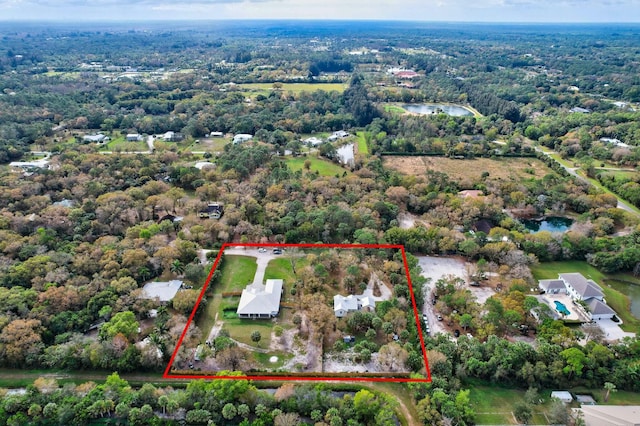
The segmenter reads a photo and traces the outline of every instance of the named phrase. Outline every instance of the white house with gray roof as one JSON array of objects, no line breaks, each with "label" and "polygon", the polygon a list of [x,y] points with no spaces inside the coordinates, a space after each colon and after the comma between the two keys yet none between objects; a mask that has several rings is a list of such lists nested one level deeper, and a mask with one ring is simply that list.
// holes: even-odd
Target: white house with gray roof
[{"label": "white house with gray roof", "polygon": [[375,302],[372,297],[361,295],[347,295],[349,296],[334,295],[334,315],[339,318],[346,316],[348,313],[358,311],[371,311],[375,310]]},{"label": "white house with gray roof", "polygon": [[586,278],[580,273],[565,273],[559,274],[559,278],[550,280],[539,280],[539,287],[548,294],[567,294],[575,301],[583,301],[586,305],[588,309],[588,314],[592,320],[606,319],[610,319],[615,315],[615,311],[607,305],[602,288],[592,280]]},{"label": "white house with gray roof", "polygon": [[594,298],[603,301],[604,299],[604,294],[600,286],[593,281],[585,278],[581,273],[565,273],[563,274],[559,274],[559,279],[563,281],[566,287],[568,294],[575,300],[580,300],[587,301]]},{"label": "white house with gray roof", "polygon": [[262,318],[266,319],[275,317],[279,314],[280,304],[283,288],[283,280],[279,279],[268,279],[264,285],[260,283],[253,283],[248,285],[242,292],[240,301],[237,310],[237,314],[239,318],[250,318],[255,319]]}]

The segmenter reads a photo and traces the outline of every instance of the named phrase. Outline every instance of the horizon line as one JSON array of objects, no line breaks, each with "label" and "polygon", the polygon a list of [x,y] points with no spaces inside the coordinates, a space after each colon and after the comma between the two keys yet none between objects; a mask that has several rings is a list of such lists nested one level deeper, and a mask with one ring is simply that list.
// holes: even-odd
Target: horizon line
[{"label": "horizon line", "polygon": [[94,24],[98,23],[107,24],[158,23],[196,23],[219,22],[334,22],[364,22],[411,23],[422,24],[426,23],[449,24],[493,24],[516,25],[640,25],[640,20],[636,21],[545,21],[483,20],[479,21],[471,20],[430,20],[369,18],[365,19],[353,18],[293,18],[283,17],[281,18],[220,18],[216,19],[200,18],[181,18],[177,19],[165,18],[131,19],[88,19],[76,20],[63,18],[59,19],[31,19],[27,18],[7,19],[0,18],[0,24],[8,23],[79,24]]}]

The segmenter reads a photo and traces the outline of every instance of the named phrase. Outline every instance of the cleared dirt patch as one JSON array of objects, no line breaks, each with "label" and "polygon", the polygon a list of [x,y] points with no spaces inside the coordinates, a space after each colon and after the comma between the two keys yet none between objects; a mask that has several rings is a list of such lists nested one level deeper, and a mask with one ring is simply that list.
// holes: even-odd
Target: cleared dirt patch
[{"label": "cleared dirt patch", "polygon": [[453,159],[445,157],[387,156],[384,160],[384,165],[407,175],[424,175],[428,170],[445,173],[453,180],[479,180],[484,172],[489,172],[489,179],[515,180],[519,181],[529,179],[533,177],[540,178],[550,173],[555,173],[539,160],[535,158],[497,158]]}]

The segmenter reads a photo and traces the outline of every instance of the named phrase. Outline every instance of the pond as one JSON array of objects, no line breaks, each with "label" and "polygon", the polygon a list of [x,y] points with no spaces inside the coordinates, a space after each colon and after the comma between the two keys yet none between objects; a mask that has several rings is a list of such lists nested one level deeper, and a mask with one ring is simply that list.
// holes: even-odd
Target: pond
[{"label": "pond", "polygon": [[564,232],[568,230],[573,223],[572,219],[564,217],[548,217],[542,220],[521,220],[527,230],[528,230],[532,233],[543,231],[556,232]]},{"label": "pond", "polygon": [[640,319],[640,285],[637,285],[622,281],[611,279],[607,279],[605,285],[607,285],[629,297],[631,303],[630,309],[631,313],[635,318]]},{"label": "pond", "polygon": [[424,115],[437,114],[441,112],[451,116],[471,116],[475,115],[471,111],[460,105],[450,104],[439,104],[408,104],[402,105],[402,108],[409,112]]},{"label": "pond", "polygon": [[347,144],[340,147],[336,150],[341,163],[344,164],[354,164],[354,144]]}]

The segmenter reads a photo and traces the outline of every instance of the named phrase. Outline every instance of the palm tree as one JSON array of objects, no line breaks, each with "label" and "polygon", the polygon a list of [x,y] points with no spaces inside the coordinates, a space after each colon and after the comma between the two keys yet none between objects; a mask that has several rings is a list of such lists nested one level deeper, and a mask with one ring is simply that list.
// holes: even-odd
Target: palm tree
[{"label": "palm tree", "polygon": [[606,393],[604,397],[604,401],[607,402],[609,398],[611,392],[617,392],[616,385],[610,382],[605,382],[604,384],[604,388],[606,391]]},{"label": "palm tree", "polygon": [[184,273],[185,268],[183,264],[179,259],[175,259],[171,264],[170,268],[171,272],[176,273],[174,274],[180,275]]}]

